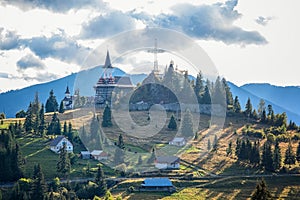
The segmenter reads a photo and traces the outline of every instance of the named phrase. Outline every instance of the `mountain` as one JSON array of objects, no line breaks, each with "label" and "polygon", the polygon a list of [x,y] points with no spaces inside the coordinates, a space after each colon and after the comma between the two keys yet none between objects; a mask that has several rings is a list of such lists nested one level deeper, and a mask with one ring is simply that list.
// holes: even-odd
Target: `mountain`
[{"label": "mountain", "polygon": [[[285,107],[285,103],[284,99],[282,104],[280,101],[276,101],[277,103],[274,102],[272,97],[270,96],[266,96],[260,95],[260,92],[255,92],[259,89],[255,89],[255,87],[252,87],[252,90],[247,90],[243,88],[245,87],[239,87],[234,84],[230,82],[228,82],[228,84],[234,97],[238,95],[239,99],[242,109],[244,109],[247,101],[248,97],[252,100],[251,101],[253,108],[257,109],[260,99],[264,99],[265,100],[266,108],[268,104],[271,104],[275,113],[279,113],[286,112],[287,115],[289,120],[293,120],[294,121],[298,124],[300,124],[300,115],[295,112],[291,111]],[[294,95],[300,95],[300,90],[298,91],[293,91],[299,93]]]},{"label": "mountain", "polygon": [[287,110],[297,113],[300,113],[300,106],[299,102],[300,98],[300,88],[295,86],[290,86],[284,87],[271,85],[266,83],[262,84],[252,83],[254,84],[248,84],[241,86],[241,88],[256,95],[261,98],[270,100],[271,101],[275,104],[279,105]]},{"label": "mountain", "polygon": [[[0,93],[0,112],[5,112],[7,117],[14,117],[17,112],[23,109],[26,110],[30,101],[33,101],[35,93],[38,92],[40,100],[44,105],[49,95],[50,90],[53,89],[58,103],[64,98],[66,86],[68,85],[72,94],[73,94],[75,89],[79,88],[80,92],[80,95],[87,96],[93,96],[95,92],[93,88],[101,75],[108,76],[112,75],[115,76],[124,76],[126,73],[118,68],[112,68],[104,73],[102,66],[98,66],[93,68],[75,73],[65,77],[49,82],[35,85],[18,90],[15,90],[4,93]],[[292,111],[298,111],[300,108],[297,104],[297,100],[300,95],[300,88],[294,87],[279,87],[266,84],[249,84],[239,87],[229,81],[228,84],[234,96],[238,96],[243,110],[249,96],[253,106],[256,110],[260,100],[262,98],[266,101],[266,105],[271,104],[275,112],[278,113],[286,112],[289,119],[291,119],[300,125],[300,115]],[[141,83],[147,75],[145,74],[131,74],[130,77],[133,84]],[[283,100],[281,95],[285,95]],[[189,77],[190,79],[194,79],[194,77]],[[291,107],[295,107],[295,109],[291,109]]]}]

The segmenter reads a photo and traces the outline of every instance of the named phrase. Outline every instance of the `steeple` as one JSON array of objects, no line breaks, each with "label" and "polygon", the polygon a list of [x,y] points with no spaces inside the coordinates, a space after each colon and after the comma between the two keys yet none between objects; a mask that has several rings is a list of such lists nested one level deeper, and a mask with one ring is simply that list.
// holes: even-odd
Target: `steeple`
[{"label": "steeple", "polygon": [[69,87],[67,86],[65,94],[70,94]]},{"label": "steeple", "polygon": [[107,53],[105,61],[104,68],[112,68],[111,62],[110,59],[109,52],[107,49]]}]

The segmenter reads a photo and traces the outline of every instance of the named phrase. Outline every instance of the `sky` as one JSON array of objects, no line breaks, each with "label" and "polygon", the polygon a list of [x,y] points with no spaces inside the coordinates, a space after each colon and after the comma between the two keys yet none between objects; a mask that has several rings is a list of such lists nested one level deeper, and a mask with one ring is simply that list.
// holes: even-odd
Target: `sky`
[{"label": "sky", "polygon": [[[281,1],[277,0],[258,0],[246,1],[230,0],[226,1],[218,0],[176,0],[172,1],[146,0],[137,1],[133,0],[84,0],[80,1],[74,0],[32,0],[1,0],[0,5],[0,92],[3,92],[57,79],[79,71],[85,58],[97,47],[109,39],[123,32],[150,27],[164,28],[177,31],[188,36],[204,50],[214,63],[219,74],[239,86],[248,83],[268,83],[281,86],[300,86],[300,60],[298,59],[300,50],[300,29],[299,24],[300,14],[297,9],[300,5],[300,1],[294,0]],[[128,59],[132,65],[150,65],[153,57],[140,53],[140,58]],[[171,57],[159,57],[159,63],[165,65]],[[184,62],[174,59],[179,65]],[[157,41],[159,46],[164,41]]]}]

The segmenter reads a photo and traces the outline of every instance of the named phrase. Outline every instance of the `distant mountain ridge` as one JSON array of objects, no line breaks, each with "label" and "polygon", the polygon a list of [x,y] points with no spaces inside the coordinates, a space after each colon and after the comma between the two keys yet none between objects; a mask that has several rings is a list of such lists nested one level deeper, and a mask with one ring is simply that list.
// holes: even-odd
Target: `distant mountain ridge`
[{"label": "distant mountain ridge", "polygon": [[297,86],[286,86],[284,87],[280,86],[276,86],[266,83],[254,83],[250,84],[246,84],[240,87],[243,89],[247,91],[257,95],[258,97],[271,100],[274,104],[280,105],[287,110],[298,113],[300,113],[300,102],[299,104],[300,96],[300,88]]},{"label": "distant mountain ridge", "polygon": [[[72,95],[75,89],[80,88],[80,95],[87,96],[93,96],[95,92],[93,87],[104,72],[102,66],[96,66],[96,67],[76,73],[74,73],[65,77],[52,81],[27,87],[19,90],[15,90],[3,93],[0,93],[0,112],[5,112],[7,117],[14,117],[17,112],[23,109],[26,110],[31,100],[32,102],[36,92],[38,92],[40,100],[44,105],[49,95],[50,90],[53,89],[58,103],[64,98],[66,88],[68,84]],[[275,112],[278,113],[286,112],[289,118],[296,122],[298,124],[300,124],[300,105],[297,100],[300,99],[300,88],[296,87],[283,87],[273,86],[269,84],[247,84],[240,87],[231,82],[227,82],[234,96],[238,96],[243,110],[249,96],[253,106],[256,110],[260,100],[262,98],[266,101],[266,105],[271,104]],[[147,75],[145,74],[127,74],[130,77],[133,84],[141,83]],[[126,73],[118,68],[113,68],[111,72],[113,76],[121,76],[126,75]],[[285,94],[284,100],[280,95]],[[194,77],[189,76],[190,79],[194,79]]]}]

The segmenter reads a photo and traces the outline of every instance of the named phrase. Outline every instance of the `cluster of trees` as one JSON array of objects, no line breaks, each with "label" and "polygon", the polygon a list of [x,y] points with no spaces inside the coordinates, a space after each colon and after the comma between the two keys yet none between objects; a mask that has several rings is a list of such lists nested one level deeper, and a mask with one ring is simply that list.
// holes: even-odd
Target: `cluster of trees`
[{"label": "cluster of trees", "polygon": [[[287,150],[286,150],[284,159],[282,158],[281,149],[279,145],[279,141],[277,139],[274,146],[273,144],[267,141],[263,145],[262,150],[261,150],[259,141],[252,142],[248,139],[243,140],[237,139],[236,141],[235,154],[239,161],[245,161],[250,163],[254,165],[263,167],[266,171],[278,171],[282,168],[282,164],[291,165],[295,165],[296,161],[300,162],[300,142],[299,142],[296,153],[293,150],[291,141],[289,142]],[[232,149],[232,143],[230,142],[227,149],[227,155],[229,155],[233,152]]]},{"label": "cluster of trees", "polygon": [[[99,164],[96,175],[94,180],[87,183],[80,183],[71,185],[70,183],[61,183],[59,178],[54,178],[51,182],[47,184],[44,178],[44,174],[39,163],[34,166],[33,174],[32,178],[22,178],[17,181],[11,192],[7,194],[6,199],[20,200],[35,199],[43,199],[47,200],[60,199],[101,199],[98,197],[104,197],[104,199],[113,199],[112,195],[108,190],[103,171]],[[117,199],[121,199],[120,197]]]},{"label": "cluster of trees", "polygon": [[24,128],[27,133],[33,133],[37,135],[44,135],[45,126],[44,111],[44,106],[40,104],[38,96],[38,93],[36,93],[35,96],[34,101],[30,103],[26,112],[25,117]]},{"label": "cluster of trees", "polygon": [[15,138],[13,133],[9,130],[1,130],[0,135],[0,180],[3,181],[15,181],[22,177],[23,173],[22,167],[25,163],[25,160],[22,158],[20,149],[18,144]]}]

